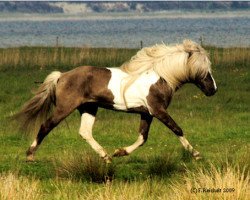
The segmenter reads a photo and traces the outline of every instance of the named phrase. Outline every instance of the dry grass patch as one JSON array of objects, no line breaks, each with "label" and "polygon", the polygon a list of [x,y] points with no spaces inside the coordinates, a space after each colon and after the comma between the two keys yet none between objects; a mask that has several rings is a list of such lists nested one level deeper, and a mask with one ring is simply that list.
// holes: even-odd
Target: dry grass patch
[{"label": "dry grass patch", "polygon": [[84,48],[70,47],[20,47],[18,48],[12,48],[0,49],[0,69],[35,69],[60,68],[70,69],[79,66],[86,65],[101,66],[105,67],[120,66],[123,62],[127,60],[134,54],[135,54],[135,50],[127,49],[105,48],[96,48],[82,47]]},{"label": "dry grass patch", "polygon": [[167,185],[162,181],[149,179],[145,181],[127,182],[119,182],[114,184],[112,183],[108,185],[106,185],[98,190],[90,190],[85,196],[86,199],[91,200],[107,200],[105,199],[114,200],[150,200],[161,199],[162,195],[166,192],[167,188]]},{"label": "dry grass patch", "polygon": [[210,167],[206,169],[200,168],[197,172],[187,171],[187,175],[183,177],[183,182],[176,182],[171,185],[172,194],[170,199],[177,200],[198,200],[202,199],[211,200],[247,200],[249,197],[249,192],[250,186],[249,188],[250,179],[249,172],[240,171],[239,167],[232,167],[228,165],[225,168],[221,169],[216,168],[214,165],[210,165]]},{"label": "dry grass patch", "polygon": [[161,197],[167,192],[168,188],[164,181],[160,180],[148,179],[149,180],[141,181],[124,182],[122,181],[115,181],[104,184],[92,184],[88,186],[84,185],[81,186],[82,189],[73,189],[75,184],[71,181],[67,181],[63,183],[61,182],[56,184],[57,191],[54,194],[53,199],[74,199],[78,200],[82,199],[93,200],[151,200],[162,199]]},{"label": "dry grass patch", "polygon": [[25,200],[23,199],[31,200],[36,199],[41,199],[42,195],[38,185],[39,185],[39,182],[33,179],[29,179],[24,177],[19,177],[15,174],[11,173],[7,173],[5,174],[1,174],[0,177],[0,199],[3,200]]}]

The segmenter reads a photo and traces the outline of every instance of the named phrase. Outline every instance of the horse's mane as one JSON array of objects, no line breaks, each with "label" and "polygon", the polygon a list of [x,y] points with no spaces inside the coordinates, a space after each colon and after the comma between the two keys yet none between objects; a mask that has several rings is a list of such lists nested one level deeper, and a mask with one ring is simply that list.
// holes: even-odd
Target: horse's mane
[{"label": "horse's mane", "polygon": [[180,85],[183,81],[187,81],[191,78],[195,78],[197,74],[201,76],[205,76],[210,70],[210,62],[207,54],[205,50],[198,44],[190,40],[184,40],[182,44],[170,45],[168,46],[164,44],[158,44],[151,47],[147,47],[143,48],[134,56],[127,62],[124,63],[120,68],[120,69],[129,74],[131,78],[127,82],[125,86],[123,86],[123,93],[142,73],[149,70],[153,70],[168,83],[173,90]]}]

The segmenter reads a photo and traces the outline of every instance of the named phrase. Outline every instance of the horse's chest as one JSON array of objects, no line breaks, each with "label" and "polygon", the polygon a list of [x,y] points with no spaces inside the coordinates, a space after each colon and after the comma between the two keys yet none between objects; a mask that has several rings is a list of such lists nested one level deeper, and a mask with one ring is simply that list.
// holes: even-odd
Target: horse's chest
[{"label": "horse's chest", "polygon": [[[119,69],[113,69],[111,68],[110,70],[112,74],[111,78],[108,85],[108,89],[112,92],[114,96],[114,101],[113,99],[114,105],[112,106],[116,109],[121,110],[126,110],[130,108],[135,108],[143,106],[148,108],[147,100],[146,97],[147,97],[149,92],[150,86],[156,82],[159,78],[156,73],[152,72],[148,73],[149,72],[146,72],[141,75],[134,80],[130,77],[125,73]],[[129,81],[133,80],[132,82]]]}]

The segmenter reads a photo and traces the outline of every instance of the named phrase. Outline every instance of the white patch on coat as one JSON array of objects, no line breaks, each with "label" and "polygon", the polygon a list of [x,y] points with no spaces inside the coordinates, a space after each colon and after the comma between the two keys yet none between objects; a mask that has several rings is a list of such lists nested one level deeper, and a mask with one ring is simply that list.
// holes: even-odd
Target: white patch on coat
[{"label": "white patch on coat", "polygon": [[35,139],[31,145],[32,149],[33,148],[37,146],[37,140]]},{"label": "white patch on coat", "polygon": [[79,133],[90,145],[100,156],[101,157],[105,157],[107,154],[103,147],[93,138],[92,134],[92,130],[95,120],[95,116],[92,115],[88,113],[83,113],[81,117],[81,124],[80,128]]},{"label": "white patch on coat", "polygon": [[150,109],[147,103],[147,101],[146,97],[148,96],[149,92],[150,86],[158,81],[160,77],[153,70],[147,71],[141,74],[131,85],[131,86],[126,89],[125,94],[124,96],[126,100],[126,105],[125,103],[122,92],[122,88],[121,88],[124,83],[124,81],[128,81],[129,75],[120,69],[118,68],[108,68],[111,72],[111,78],[108,85],[108,89],[113,93],[114,97],[114,108],[118,110],[126,110],[130,108],[134,108],[138,107],[143,106],[149,109]]},{"label": "white patch on coat", "polygon": [[128,154],[132,153],[132,152],[144,143],[144,139],[142,135],[140,135],[135,143],[130,146],[124,148]]}]

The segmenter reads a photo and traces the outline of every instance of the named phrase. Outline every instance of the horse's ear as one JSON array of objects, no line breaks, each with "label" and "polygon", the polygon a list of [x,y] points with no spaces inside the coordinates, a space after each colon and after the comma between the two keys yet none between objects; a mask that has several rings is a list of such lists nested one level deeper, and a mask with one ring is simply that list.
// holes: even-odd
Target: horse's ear
[{"label": "horse's ear", "polygon": [[192,56],[193,52],[187,52],[188,54],[188,58],[190,58]]},{"label": "horse's ear", "polygon": [[191,56],[193,52],[198,52],[199,50],[199,45],[196,43],[190,40],[187,40],[187,39],[183,41],[183,45],[184,49],[189,55],[189,57]]}]

